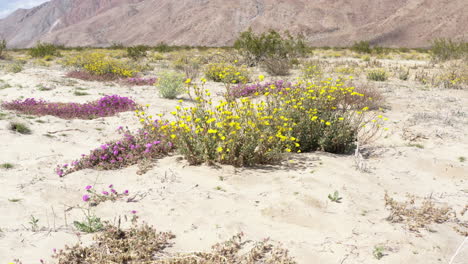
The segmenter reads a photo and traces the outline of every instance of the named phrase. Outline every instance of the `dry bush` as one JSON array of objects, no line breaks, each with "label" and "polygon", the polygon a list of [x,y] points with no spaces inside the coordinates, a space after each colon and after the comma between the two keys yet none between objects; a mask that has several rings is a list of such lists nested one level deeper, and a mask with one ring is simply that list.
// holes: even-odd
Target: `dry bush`
[{"label": "dry bush", "polygon": [[[464,221],[464,222],[457,218],[456,212],[448,207],[436,207],[436,206],[432,198],[428,197],[417,203],[416,201],[416,197],[408,195],[408,201],[399,202],[390,197],[386,192],[384,198],[386,207],[390,210],[390,214],[387,219],[388,220],[393,223],[404,223],[410,231],[419,232],[420,229],[424,228],[428,229],[430,225],[435,223],[439,224],[448,222],[452,222],[455,224],[454,229],[461,234],[468,235],[468,222]],[[462,216],[466,210],[466,206],[461,213]]]},{"label": "dry bush", "polygon": [[292,67],[292,65],[289,59],[285,58],[275,57],[269,57],[267,58],[266,58],[262,61],[262,65],[267,73],[273,76],[286,76],[290,74],[290,71]]},{"label": "dry bush", "polygon": [[291,264],[296,263],[292,258],[288,256],[288,251],[273,245],[268,239],[255,243],[247,248],[247,245],[252,242],[242,240],[243,234],[238,234],[227,241],[213,246],[211,252],[175,253],[166,252],[165,250],[174,244],[170,241],[176,237],[171,232],[157,232],[155,228],[146,224],[137,226],[135,221],[133,226],[127,231],[115,226],[107,226],[105,230],[99,234],[94,239],[94,243],[88,246],[80,244],[70,247],[66,246],[66,248],[55,253],[53,257],[58,260],[58,264],[108,263],[123,264],[220,264],[259,264],[276,263]]},{"label": "dry bush", "polygon": [[355,87],[355,92],[365,95],[363,96],[354,96],[346,95],[345,99],[348,105],[352,105],[356,107],[356,109],[360,109],[367,106],[371,110],[376,110],[385,107],[385,99],[381,91],[374,87],[373,87],[368,83],[355,83],[351,82],[346,84],[349,86]]}]

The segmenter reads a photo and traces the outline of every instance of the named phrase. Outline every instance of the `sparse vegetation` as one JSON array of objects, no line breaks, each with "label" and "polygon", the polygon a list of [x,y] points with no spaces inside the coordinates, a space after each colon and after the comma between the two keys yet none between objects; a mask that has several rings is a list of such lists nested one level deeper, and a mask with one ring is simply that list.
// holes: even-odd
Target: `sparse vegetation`
[{"label": "sparse vegetation", "polygon": [[6,49],[7,43],[5,39],[1,39],[3,40],[0,40],[0,59],[3,59],[4,57],[4,52]]},{"label": "sparse vegetation", "polygon": [[184,82],[185,78],[184,75],[176,72],[161,72],[159,78],[155,84],[157,88],[159,93],[163,98],[170,99],[174,99],[178,96],[184,92]]},{"label": "sparse vegetation", "polygon": [[450,39],[440,38],[434,40],[431,47],[430,51],[433,59],[441,61],[449,60],[454,59],[468,59],[468,42],[457,42]]},{"label": "sparse vegetation", "polygon": [[332,194],[334,195],[330,194],[328,195],[328,199],[333,202],[337,203],[341,203],[342,197],[339,196],[339,193],[340,192],[336,191]]},{"label": "sparse vegetation", "polygon": [[10,169],[14,168],[14,165],[10,163],[2,163],[1,165],[0,163],[0,168],[6,169]]},{"label": "sparse vegetation", "polygon": [[376,69],[372,70],[369,70],[367,73],[367,78],[368,80],[379,81],[386,81],[388,78],[388,73],[383,69]]},{"label": "sparse vegetation", "polygon": [[9,128],[13,131],[18,133],[27,135],[32,133],[31,129],[25,124],[17,122],[10,122]]},{"label": "sparse vegetation", "polygon": [[29,49],[29,53],[32,57],[37,58],[42,58],[48,56],[59,56],[60,54],[57,47],[53,44],[49,43],[44,43],[38,42],[34,48]]}]

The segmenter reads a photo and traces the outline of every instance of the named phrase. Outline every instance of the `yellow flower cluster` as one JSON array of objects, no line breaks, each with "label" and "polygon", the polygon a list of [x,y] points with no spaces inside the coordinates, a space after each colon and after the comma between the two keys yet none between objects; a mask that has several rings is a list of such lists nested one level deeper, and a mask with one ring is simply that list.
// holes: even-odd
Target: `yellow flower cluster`
[{"label": "yellow flower cluster", "polygon": [[71,66],[83,69],[92,74],[98,75],[113,74],[122,77],[130,77],[134,76],[138,71],[133,69],[129,64],[110,57],[103,53],[99,52],[92,52],[90,53],[85,53],[74,56],[69,57],[64,60],[64,64],[67,66]]},{"label": "yellow flower cluster", "polygon": [[173,140],[179,150],[191,163],[214,162],[243,166],[270,162],[279,158],[281,153],[310,151],[319,149],[331,152],[345,152],[351,149],[359,136],[372,136],[386,119],[382,115],[372,114],[368,107],[355,108],[357,104],[370,99],[366,95],[356,92],[354,87],[345,87],[342,80],[327,79],[318,84],[303,81],[293,86],[281,89],[272,85],[255,98],[243,98],[235,100],[227,98],[214,104],[210,97],[210,93],[202,87],[193,86],[196,104],[190,106],[178,105],[171,114],[172,118],[157,123],[143,111],[136,113],[147,130],[157,130]]},{"label": "yellow flower cluster", "polygon": [[248,69],[244,66],[239,67],[232,65],[224,63],[210,63],[206,67],[205,75],[207,79],[212,80],[218,82],[228,83],[229,84],[244,83],[248,82],[250,73]]}]

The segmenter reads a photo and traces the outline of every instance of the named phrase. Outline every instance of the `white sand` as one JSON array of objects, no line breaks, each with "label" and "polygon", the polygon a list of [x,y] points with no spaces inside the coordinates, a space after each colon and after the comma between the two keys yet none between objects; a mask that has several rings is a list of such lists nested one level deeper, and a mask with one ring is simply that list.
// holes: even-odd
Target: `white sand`
[{"label": "white sand", "polygon": [[[117,190],[129,189],[131,194],[144,194],[137,203],[105,202],[95,208],[96,214],[104,220],[115,221],[119,216],[130,215],[130,210],[137,210],[141,219],[154,225],[161,231],[173,231],[176,235],[174,251],[208,250],[212,244],[225,240],[240,231],[245,232],[247,239],[258,240],[269,237],[284,244],[299,263],[447,263],[464,238],[453,230],[450,223],[430,225],[431,231],[422,229],[419,234],[407,230],[404,225],[388,222],[383,196],[386,190],[393,198],[404,199],[407,192],[422,197],[431,195],[440,206],[447,205],[459,212],[468,202],[468,161],[460,162],[459,157],[468,157],[468,90],[425,89],[419,84],[392,79],[384,83],[374,83],[384,93],[391,108],[386,114],[390,119],[390,132],[363,150],[369,155],[364,161],[371,172],[365,173],[356,169],[354,157],[317,152],[290,156],[280,165],[250,168],[191,166],[176,156],[161,159],[145,175],[136,175],[137,166],[111,171],[82,170],[60,178],[53,173],[56,165],[70,162],[106,141],[120,137],[114,130],[121,125],[127,125],[133,129],[139,126],[131,111],[116,116],[89,120],[68,120],[47,116],[30,119],[10,111],[0,110],[8,114],[9,120],[0,120],[0,163],[14,163],[14,169],[0,169],[0,229],[0,263],[7,263],[15,258],[21,259],[24,264],[37,263],[41,258],[49,262],[53,247],[59,249],[79,241],[89,241],[92,235],[77,235],[71,224],[74,220],[82,220],[84,214],[78,209],[64,210],[84,203],[80,200],[86,185],[90,184],[100,191],[113,183]],[[27,68],[16,75],[0,72],[0,78],[14,87],[0,90],[0,100],[11,100],[23,96],[63,102],[82,102],[99,99],[102,94],[117,94],[132,97],[141,104],[151,104],[149,112],[154,113],[171,110],[178,102],[159,98],[154,87],[107,86],[101,83],[79,81],[72,88],[53,81],[64,82],[64,71],[57,68]],[[19,135],[7,129],[10,119],[28,123],[33,131],[33,135]],[[32,232],[28,223],[31,215],[39,219],[40,232]],[[375,246],[384,246],[386,255],[378,261],[372,255]],[[468,244],[453,263],[468,263]],[[327,195],[336,191],[343,197],[342,204],[329,202]],[[74,87],[88,88],[88,96],[73,96]],[[56,85],[52,91],[38,91],[36,84]],[[423,144],[423,149],[408,145],[408,139],[418,136],[414,143]],[[414,114],[426,115],[413,121]],[[18,202],[12,202],[8,199],[22,199]],[[468,214],[459,218],[467,221]],[[54,137],[45,137],[52,132]]]}]

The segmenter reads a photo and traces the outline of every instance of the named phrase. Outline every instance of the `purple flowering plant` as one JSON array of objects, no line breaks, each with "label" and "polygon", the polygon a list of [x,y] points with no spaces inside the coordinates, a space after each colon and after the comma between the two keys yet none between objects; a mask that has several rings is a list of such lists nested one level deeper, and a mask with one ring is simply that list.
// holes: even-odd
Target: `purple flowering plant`
[{"label": "purple flowering plant", "polygon": [[86,186],[85,189],[87,193],[86,194],[82,196],[82,200],[87,203],[91,206],[97,206],[99,203],[107,201],[112,201],[114,202],[125,197],[129,195],[129,191],[127,190],[120,192],[114,189],[114,187],[112,184],[108,186],[109,190],[105,190],[100,193],[99,193],[90,185]]},{"label": "purple flowering plant", "polygon": [[[149,133],[142,129],[138,130],[135,134],[128,129],[121,126],[116,130],[124,137],[119,140],[108,142],[93,150],[87,155],[83,154],[80,159],[75,160],[69,164],[58,165],[55,170],[56,174],[62,177],[70,173],[84,169],[90,168],[95,169],[106,170],[117,169],[136,164],[140,161],[147,159],[154,159],[167,154],[173,149],[173,145],[168,137],[163,134],[153,130]],[[155,120],[155,129],[161,121]]]},{"label": "purple flowering plant", "polygon": [[154,85],[154,84],[157,80],[157,78],[155,77],[146,77],[148,78],[140,77],[130,77],[125,79],[121,79],[122,84],[130,85],[143,86],[147,85],[149,86]]},{"label": "purple flowering plant", "polygon": [[112,116],[120,112],[131,111],[136,108],[136,103],[131,99],[127,97],[122,97],[118,95],[107,95],[98,100],[82,104],[78,103],[63,103],[49,102],[42,100],[38,100],[34,98],[29,98],[22,101],[20,100],[16,100],[9,102],[5,102],[1,105],[4,109],[13,110],[25,114],[35,115],[39,116],[50,115],[56,116],[65,119],[92,119],[100,117]]}]

